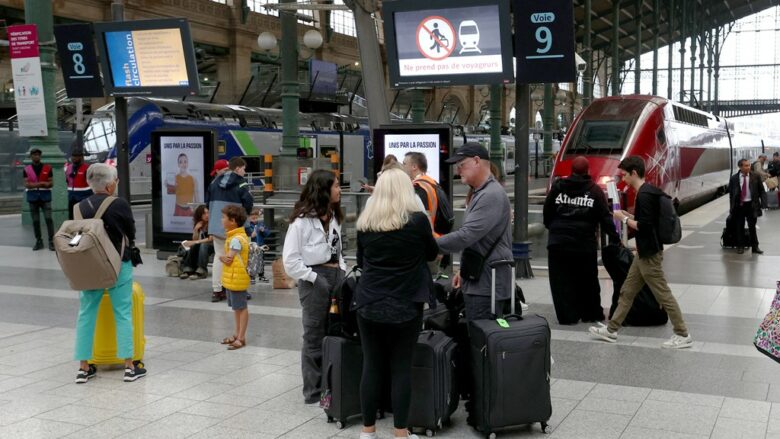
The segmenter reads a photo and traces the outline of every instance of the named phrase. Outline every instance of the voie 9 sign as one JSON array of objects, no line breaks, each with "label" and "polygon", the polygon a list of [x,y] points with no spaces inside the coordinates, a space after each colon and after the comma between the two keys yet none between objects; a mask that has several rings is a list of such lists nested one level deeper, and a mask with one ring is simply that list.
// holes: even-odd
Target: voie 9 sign
[{"label": "voie 9 sign", "polygon": [[508,0],[430,0],[422,3],[416,0],[397,0],[383,3],[383,15],[385,19],[385,36],[390,84],[392,88],[509,83],[513,77],[510,19]]},{"label": "voie 9 sign", "polygon": [[542,1],[514,0],[513,6],[515,21],[515,54],[517,62],[516,76],[519,83],[543,83],[576,82],[574,25],[573,18],[573,2],[569,0],[550,0]]}]

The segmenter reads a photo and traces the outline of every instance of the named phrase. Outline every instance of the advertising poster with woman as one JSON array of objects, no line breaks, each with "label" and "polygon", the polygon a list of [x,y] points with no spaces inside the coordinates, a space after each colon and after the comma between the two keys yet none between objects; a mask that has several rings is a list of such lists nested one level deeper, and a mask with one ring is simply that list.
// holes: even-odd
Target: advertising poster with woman
[{"label": "advertising poster with woman", "polygon": [[162,231],[173,233],[191,233],[193,212],[197,204],[203,202],[203,184],[200,180],[204,174],[204,138],[197,136],[160,136],[161,161],[162,207]]}]

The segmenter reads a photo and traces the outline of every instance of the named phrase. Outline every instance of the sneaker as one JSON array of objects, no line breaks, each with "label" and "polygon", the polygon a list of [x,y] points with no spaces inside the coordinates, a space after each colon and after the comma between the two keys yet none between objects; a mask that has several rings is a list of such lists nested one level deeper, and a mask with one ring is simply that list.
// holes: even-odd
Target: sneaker
[{"label": "sneaker", "polygon": [[49,246],[48,247],[50,251],[55,251],[55,247],[53,241],[50,240],[49,242]]},{"label": "sneaker", "polygon": [[690,348],[693,344],[693,338],[689,335],[685,337],[675,334],[670,338],[671,339],[661,344],[663,348],[678,349]]},{"label": "sneaker", "polygon": [[589,328],[589,332],[596,337],[603,340],[614,344],[617,340],[617,332],[611,332],[606,325],[600,323],[599,326],[593,326]]},{"label": "sneaker", "polygon": [[[407,436],[395,436],[396,439],[400,438],[415,439],[419,439],[419,436],[410,432],[407,432]],[[362,439],[362,437],[360,438]]]},{"label": "sneaker", "polygon": [[361,430],[360,434],[359,439],[377,439],[377,435],[376,432],[362,432]]},{"label": "sneaker", "polygon": [[520,301],[518,301],[519,304],[522,312],[524,313],[529,310],[529,306],[527,303]]},{"label": "sneaker", "polygon": [[75,383],[86,383],[90,379],[96,376],[96,366],[89,363],[87,371],[79,369]]},{"label": "sneaker", "polygon": [[145,368],[141,367],[144,365],[139,361],[133,361],[134,366],[133,369],[126,368],[124,374],[124,382],[131,382],[136,380],[146,375],[147,372]]},{"label": "sneaker", "polygon": [[267,283],[271,281],[263,276],[261,276],[260,278],[259,276],[259,281],[263,283]]},{"label": "sneaker", "polygon": [[252,294],[248,292],[246,294],[247,300],[251,300],[252,298]]},{"label": "sneaker", "polygon": [[38,239],[40,240],[36,240],[36,242],[32,250],[35,251],[43,249],[44,247],[42,240]]},{"label": "sneaker", "polygon": [[185,272],[187,271],[183,272],[179,275],[180,280],[181,279],[187,279],[193,275],[193,273],[191,272]]},{"label": "sneaker", "polygon": [[250,280],[250,285],[256,285],[257,281],[258,280],[254,277],[251,277]]}]

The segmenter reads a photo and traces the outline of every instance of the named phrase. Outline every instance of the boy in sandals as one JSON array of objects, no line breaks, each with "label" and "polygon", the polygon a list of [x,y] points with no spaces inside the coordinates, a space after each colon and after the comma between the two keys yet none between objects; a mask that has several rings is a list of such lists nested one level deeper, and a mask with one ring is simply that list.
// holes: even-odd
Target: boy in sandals
[{"label": "boy in sandals", "polygon": [[228,345],[227,350],[235,350],[244,347],[246,343],[246,335],[249,317],[247,303],[247,290],[250,284],[250,279],[246,268],[249,252],[249,239],[243,226],[247,219],[247,215],[243,207],[239,205],[227,205],[222,210],[222,224],[226,232],[225,247],[225,255],[218,258],[224,266],[221,279],[227,295],[228,305],[234,310],[235,324],[235,331],[233,336],[223,339],[222,344]]}]

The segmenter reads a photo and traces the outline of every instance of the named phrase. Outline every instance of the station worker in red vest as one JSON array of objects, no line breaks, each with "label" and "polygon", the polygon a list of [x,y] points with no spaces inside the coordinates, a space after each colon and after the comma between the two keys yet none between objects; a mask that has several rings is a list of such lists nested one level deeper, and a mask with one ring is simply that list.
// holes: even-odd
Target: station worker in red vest
[{"label": "station worker in red vest", "polygon": [[67,183],[68,205],[68,211],[69,219],[73,220],[73,206],[92,195],[93,193],[87,182],[86,176],[89,165],[83,161],[83,152],[79,147],[74,145],[72,150],[70,163],[67,164],[65,171],[65,178]]},{"label": "station worker in red vest", "polygon": [[44,248],[41,233],[40,213],[42,210],[46,224],[48,233],[49,250],[54,250],[53,241],[54,228],[52,218],[52,211],[51,207],[53,182],[52,179],[52,167],[41,162],[42,151],[37,148],[30,149],[30,156],[32,163],[24,167],[24,183],[26,190],[26,198],[30,208],[36,242],[32,250],[40,250]]}]

